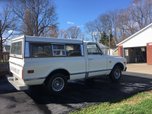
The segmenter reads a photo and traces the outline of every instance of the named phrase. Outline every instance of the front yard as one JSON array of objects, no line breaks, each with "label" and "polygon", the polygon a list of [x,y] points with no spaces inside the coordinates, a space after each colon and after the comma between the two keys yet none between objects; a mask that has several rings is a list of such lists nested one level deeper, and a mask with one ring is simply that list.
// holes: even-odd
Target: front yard
[{"label": "front yard", "polygon": [[138,93],[138,94],[122,101],[115,103],[113,103],[107,102],[96,105],[90,106],[86,108],[82,109],[79,111],[72,112],[71,114],[152,114],[152,91],[148,91],[146,92]]}]

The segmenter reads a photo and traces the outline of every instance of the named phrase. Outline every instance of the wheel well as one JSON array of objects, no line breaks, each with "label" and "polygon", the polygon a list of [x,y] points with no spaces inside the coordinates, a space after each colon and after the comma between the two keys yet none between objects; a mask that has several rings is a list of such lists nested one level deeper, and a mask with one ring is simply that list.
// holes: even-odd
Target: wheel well
[{"label": "wheel well", "polygon": [[122,63],[117,63],[117,65],[116,63],[114,67],[117,66],[119,66],[121,69],[122,71],[124,68],[124,67]]},{"label": "wheel well", "polygon": [[45,78],[45,83],[53,74],[60,73],[64,74],[68,81],[69,78],[70,80],[70,74],[67,70],[63,69],[57,69],[53,71],[47,76],[46,80]]}]

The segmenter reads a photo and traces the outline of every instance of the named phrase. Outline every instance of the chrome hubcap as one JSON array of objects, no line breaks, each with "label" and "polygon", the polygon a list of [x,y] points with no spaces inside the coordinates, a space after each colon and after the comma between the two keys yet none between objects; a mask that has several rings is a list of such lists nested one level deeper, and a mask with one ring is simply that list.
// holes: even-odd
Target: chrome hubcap
[{"label": "chrome hubcap", "polygon": [[117,68],[114,73],[114,77],[117,79],[119,79],[121,75],[121,72],[119,68]]},{"label": "chrome hubcap", "polygon": [[65,83],[64,84],[64,79],[60,77],[55,78],[52,82],[52,89],[57,92],[61,91],[64,87]]}]

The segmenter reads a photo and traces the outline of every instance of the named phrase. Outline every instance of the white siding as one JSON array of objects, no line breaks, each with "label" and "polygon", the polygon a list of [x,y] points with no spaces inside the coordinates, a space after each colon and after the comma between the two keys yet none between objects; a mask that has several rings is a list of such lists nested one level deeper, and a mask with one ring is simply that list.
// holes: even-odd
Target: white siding
[{"label": "white siding", "polygon": [[152,42],[152,27],[148,27],[148,28],[138,34],[134,36],[130,39],[122,44],[123,46],[123,48],[132,47],[140,47],[148,45],[146,44]]}]

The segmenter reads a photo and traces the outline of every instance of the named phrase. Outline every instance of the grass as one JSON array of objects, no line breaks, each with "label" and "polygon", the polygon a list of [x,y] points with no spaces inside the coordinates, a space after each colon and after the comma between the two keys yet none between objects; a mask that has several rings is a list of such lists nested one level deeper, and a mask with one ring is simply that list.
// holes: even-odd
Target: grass
[{"label": "grass", "polygon": [[147,91],[149,92],[145,92],[139,93],[136,95],[132,97],[116,103],[111,103],[107,102],[96,105],[94,105],[84,108],[79,111],[71,112],[71,114],[152,114],[152,91]]}]

